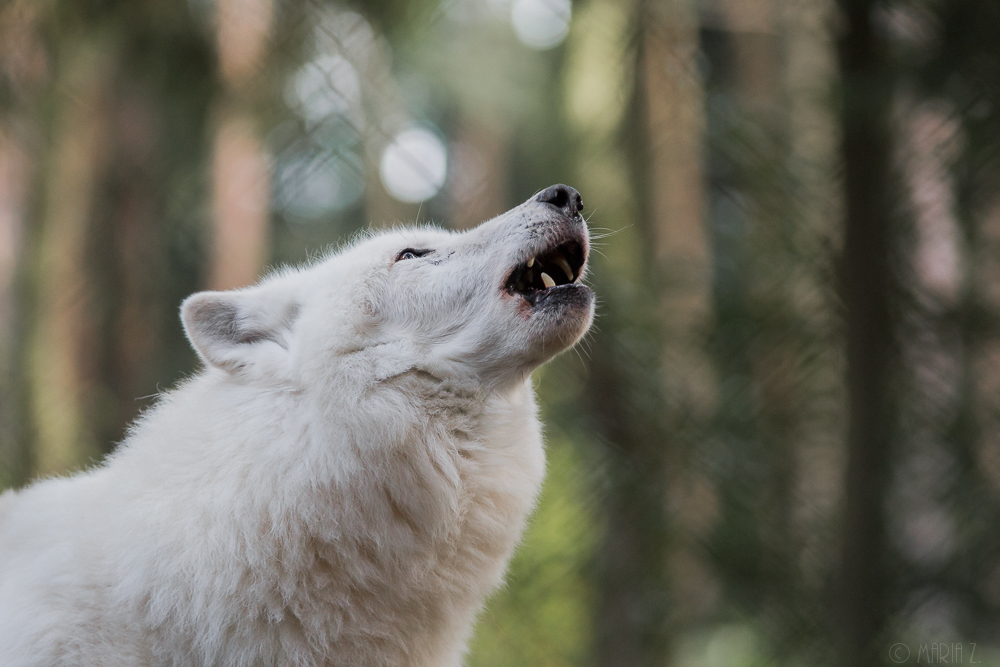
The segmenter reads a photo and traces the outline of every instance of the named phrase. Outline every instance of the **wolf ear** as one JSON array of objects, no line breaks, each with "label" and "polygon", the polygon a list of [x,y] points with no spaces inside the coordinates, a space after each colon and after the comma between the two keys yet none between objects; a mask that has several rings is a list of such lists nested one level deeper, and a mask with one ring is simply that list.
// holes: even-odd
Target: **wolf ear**
[{"label": "wolf ear", "polygon": [[275,371],[286,363],[293,325],[298,315],[298,304],[271,286],[264,285],[245,290],[220,292],[201,292],[188,297],[181,306],[181,318],[187,335],[193,347],[206,364],[234,373],[252,368]]}]

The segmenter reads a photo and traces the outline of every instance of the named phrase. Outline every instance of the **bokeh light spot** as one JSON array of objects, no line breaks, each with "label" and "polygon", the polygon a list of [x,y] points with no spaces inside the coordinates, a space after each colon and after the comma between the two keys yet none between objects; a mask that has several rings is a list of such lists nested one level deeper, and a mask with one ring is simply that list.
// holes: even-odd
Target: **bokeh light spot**
[{"label": "bokeh light spot", "polygon": [[437,135],[425,129],[417,128],[410,128],[399,133],[383,152],[380,164],[380,175],[385,188],[395,198],[406,203],[416,203],[429,199],[439,192],[445,182],[447,173],[447,155],[445,145]]},{"label": "bokeh light spot", "polygon": [[334,114],[343,114],[359,103],[361,85],[354,67],[344,58],[338,55],[324,55],[306,64],[294,77],[291,93],[293,104],[299,108],[306,119],[316,122]]},{"label": "bokeh light spot", "polygon": [[333,155],[300,156],[279,167],[278,206],[299,223],[321,222],[331,213],[341,211],[355,205],[364,193],[363,167],[359,157],[349,151]]},{"label": "bokeh light spot", "polygon": [[527,46],[541,50],[552,48],[563,42],[568,34],[571,16],[571,0],[515,0],[511,10],[511,19],[514,30],[519,40]]}]

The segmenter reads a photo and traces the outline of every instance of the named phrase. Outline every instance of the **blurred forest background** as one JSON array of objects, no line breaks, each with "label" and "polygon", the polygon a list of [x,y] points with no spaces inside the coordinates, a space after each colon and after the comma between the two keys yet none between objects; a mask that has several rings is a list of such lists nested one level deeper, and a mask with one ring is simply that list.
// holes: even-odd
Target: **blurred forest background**
[{"label": "blurred forest background", "polygon": [[120,441],[130,420],[197,365],[176,316],[181,298],[195,290],[247,285],[269,267],[314,256],[363,228],[417,220],[458,228],[475,225],[559,181],[579,188],[597,244],[591,279],[600,299],[596,330],[583,346],[537,373],[548,431],[550,471],[538,512],[508,579],[480,618],[467,662],[470,667],[510,665],[624,667],[864,666],[919,663],[1000,665],[1000,1],[984,0],[0,0],[0,488],[91,464]]}]

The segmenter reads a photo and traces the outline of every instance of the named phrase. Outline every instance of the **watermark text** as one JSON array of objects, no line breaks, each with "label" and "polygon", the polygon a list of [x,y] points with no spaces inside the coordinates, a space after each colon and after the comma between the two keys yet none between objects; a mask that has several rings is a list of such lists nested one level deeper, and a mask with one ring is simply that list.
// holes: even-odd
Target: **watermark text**
[{"label": "watermark text", "polygon": [[891,661],[898,664],[956,665],[963,665],[980,664],[980,660],[976,658],[976,643],[957,643],[933,642],[916,644],[896,643],[889,648],[888,654]]}]

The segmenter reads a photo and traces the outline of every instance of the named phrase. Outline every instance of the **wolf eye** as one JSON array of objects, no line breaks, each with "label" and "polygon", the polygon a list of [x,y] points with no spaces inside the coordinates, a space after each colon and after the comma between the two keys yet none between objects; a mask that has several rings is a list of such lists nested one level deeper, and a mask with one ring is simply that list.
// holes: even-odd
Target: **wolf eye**
[{"label": "wolf eye", "polygon": [[405,248],[398,253],[394,261],[396,261],[419,258],[433,252],[431,249],[423,249]]}]

